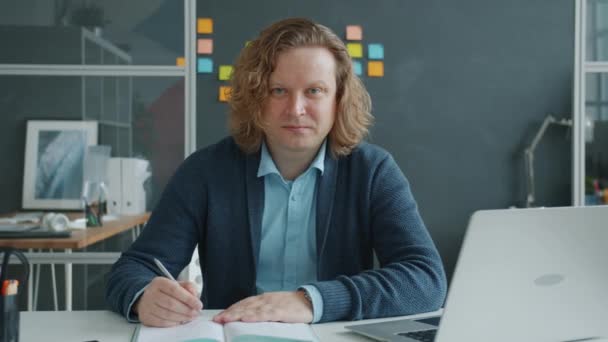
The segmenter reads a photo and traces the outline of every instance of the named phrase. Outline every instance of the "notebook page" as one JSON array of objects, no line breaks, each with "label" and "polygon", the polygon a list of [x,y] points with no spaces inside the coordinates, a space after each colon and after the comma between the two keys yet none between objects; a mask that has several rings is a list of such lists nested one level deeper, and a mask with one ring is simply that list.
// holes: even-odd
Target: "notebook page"
[{"label": "notebook page", "polygon": [[137,341],[140,342],[165,342],[169,341],[182,342],[224,342],[224,335],[222,325],[213,322],[201,316],[191,322],[173,327],[165,328],[159,328],[143,326],[140,327],[139,335]]},{"label": "notebook page", "polygon": [[318,342],[309,324],[295,324],[289,323],[267,322],[255,323],[233,322],[225,325],[224,330],[226,337],[226,342],[299,342],[303,341]]}]

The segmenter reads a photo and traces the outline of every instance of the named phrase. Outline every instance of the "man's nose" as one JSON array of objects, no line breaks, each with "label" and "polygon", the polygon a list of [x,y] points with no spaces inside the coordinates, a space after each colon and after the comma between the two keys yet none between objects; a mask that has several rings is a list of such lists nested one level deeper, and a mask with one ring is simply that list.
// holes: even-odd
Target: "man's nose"
[{"label": "man's nose", "polygon": [[305,114],[306,110],[306,98],[301,94],[295,93],[290,96],[289,101],[288,112],[289,110],[289,115],[298,116]]}]

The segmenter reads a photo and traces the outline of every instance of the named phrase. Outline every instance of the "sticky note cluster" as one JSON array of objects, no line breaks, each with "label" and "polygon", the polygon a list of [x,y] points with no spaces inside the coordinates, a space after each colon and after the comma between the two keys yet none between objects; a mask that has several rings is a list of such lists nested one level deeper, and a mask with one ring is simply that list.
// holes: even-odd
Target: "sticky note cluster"
[{"label": "sticky note cluster", "polygon": [[[214,32],[214,23],[213,18],[197,18],[197,25],[196,30],[198,35],[196,48],[197,52],[197,72],[200,74],[210,74],[214,73],[214,62],[211,56],[214,51],[214,38],[211,36]],[[217,67],[218,73],[218,80],[223,81],[229,81],[233,71],[233,66],[229,65],[220,65]],[[220,85],[218,89],[218,100],[221,102],[226,102],[229,100],[231,92],[231,87],[227,85]]]},{"label": "sticky note cluster", "polygon": [[[361,76],[364,74],[364,67],[365,61],[361,60],[364,58],[364,44],[362,43],[363,37],[363,29],[361,25],[346,25],[346,44],[347,50],[353,61],[353,70],[356,75]],[[383,44],[377,43],[367,44],[367,76],[372,77],[384,77],[384,48]]]},{"label": "sticky note cluster", "polygon": [[[197,73],[213,73],[214,67],[213,60],[209,57],[201,57],[200,55],[212,55],[213,51],[214,43],[212,38],[208,36],[203,37],[197,37],[197,53],[199,56],[197,58]],[[198,35],[211,35],[214,31],[213,26],[213,18],[197,18],[197,27],[196,27]]]}]

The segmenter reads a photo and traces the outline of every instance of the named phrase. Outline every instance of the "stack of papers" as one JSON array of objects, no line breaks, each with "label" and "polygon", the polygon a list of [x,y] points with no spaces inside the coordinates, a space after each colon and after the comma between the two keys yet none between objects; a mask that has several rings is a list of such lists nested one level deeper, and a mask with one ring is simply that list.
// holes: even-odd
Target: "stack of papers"
[{"label": "stack of papers", "polygon": [[19,213],[11,217],[6,217],[0,218],[0,225],[5,224],[13,224],[13,225],[21,223],[39,223],[41,218],[43,214],[42,212],[30,212],[26,213]]},{"label": "stack of papers", "polygon": [[41,212],[28,212],[26,213],[18,213],[11,217],[4,217],[0,218],[0,233],[17,233],[29,231],[39,227],[40,218],[42,217],[43,213]]}]

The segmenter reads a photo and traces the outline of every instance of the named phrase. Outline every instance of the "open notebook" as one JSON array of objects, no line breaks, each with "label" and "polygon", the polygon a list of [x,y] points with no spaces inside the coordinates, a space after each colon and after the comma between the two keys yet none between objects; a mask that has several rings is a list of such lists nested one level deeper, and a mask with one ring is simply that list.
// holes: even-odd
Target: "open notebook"
[{"label": "open notebook", "polygon": [[140,342],[164,342],[168,341],[185,342],[305,342],[319,342],[309,324],[277,323],[273,322],[253,323],[235,322],[222,325],[209,320],[201,316],[192,322],[179,326],[168,328],[156,328],[140,325],[134,335],[133,341]]}]

